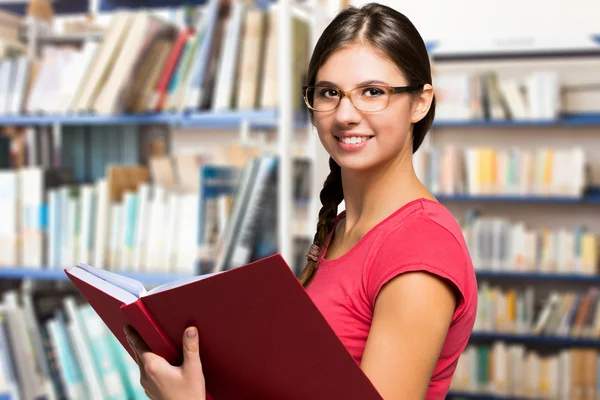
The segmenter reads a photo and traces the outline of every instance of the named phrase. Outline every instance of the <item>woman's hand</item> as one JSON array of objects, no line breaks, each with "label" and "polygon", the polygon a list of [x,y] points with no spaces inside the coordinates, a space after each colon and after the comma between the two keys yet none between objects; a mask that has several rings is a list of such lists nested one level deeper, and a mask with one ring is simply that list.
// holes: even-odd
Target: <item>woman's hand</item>
[{"label": "woman's hand", "polygon": [[135,330],[126,326],[125,331],[129,343],[134,352],[136,361],[140,369],[140,381],[148,397],[152,400],[206,400],[205,381],[199,354],[199,346],[198,333],[195,327],[187,328],[183,335],[183,363],[181,367],[172,366],[163,358],[151,352],[147,345]]}]

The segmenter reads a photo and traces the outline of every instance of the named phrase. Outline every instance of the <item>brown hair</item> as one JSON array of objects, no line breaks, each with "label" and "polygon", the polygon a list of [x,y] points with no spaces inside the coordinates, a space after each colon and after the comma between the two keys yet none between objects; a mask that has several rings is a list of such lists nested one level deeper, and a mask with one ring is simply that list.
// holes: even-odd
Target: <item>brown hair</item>
[{"label": "brown hair", "polygon": [[[351,44],[358,43],[370,47],[395,64],[403,73],[409,85],[421,85],[425,83],[432,83],[430,63],[425,43],[414,26],[407,17],[392,8],[371,2],[361,7],[351,6],[340,12],[324,31],[316,45],[308,67],[307,85],[313,85],[319,69],[333,53]],[[320,199],[322,204],[313,243],[322,250],[334,226],[338,207],[344,198],[340,166],[330,157],[330,172],[320,193]],[[413,126],[412,138],[413,154],[420,147],[433,122],[435,111],[435,97],[427,115]],[[301,283],[306,287],[310,282],[316,271],[316,262],[311,257],[299,277]],[[421,91],[414,93],[419,96]],[[311,119],[315,116],[311,112]]]}]

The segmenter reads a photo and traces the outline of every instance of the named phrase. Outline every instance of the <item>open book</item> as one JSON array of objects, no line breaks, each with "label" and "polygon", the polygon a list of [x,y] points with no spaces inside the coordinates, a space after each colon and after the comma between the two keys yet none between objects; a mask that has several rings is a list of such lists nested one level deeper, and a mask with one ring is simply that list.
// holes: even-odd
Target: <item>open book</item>
[{"label": "open book", "polygon": [[232,399],[262,400],[275,399],[295,400],[356,399],[382,399],[379,394],[348,352],[305,291],[283,258],[278,254],[235,269],[203,276],[174,281],[147,291],[140,282],[112,272],[82,265],[65,270],[67,275],[121,343],[133,357],[122,328],[129,324],[141,335],[152,351],[177,366],[182,360],[182,334],[188,326],[195,325],[199,330],[200,350],[208,393],[213,400]]}]

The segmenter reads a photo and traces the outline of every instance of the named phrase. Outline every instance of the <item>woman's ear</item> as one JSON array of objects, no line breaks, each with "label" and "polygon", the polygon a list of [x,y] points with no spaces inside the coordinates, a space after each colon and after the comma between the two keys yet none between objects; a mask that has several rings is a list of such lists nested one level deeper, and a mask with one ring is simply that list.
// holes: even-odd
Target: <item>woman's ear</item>
[{"label": "woman's ear", "polygon": [[422,93],[417,97],[415,97],[412,105],[412,109],[411,122],[416,123],[423,119],[428,113],[432,103],[434,94],[433,88],[431,84],[425,84]]}]

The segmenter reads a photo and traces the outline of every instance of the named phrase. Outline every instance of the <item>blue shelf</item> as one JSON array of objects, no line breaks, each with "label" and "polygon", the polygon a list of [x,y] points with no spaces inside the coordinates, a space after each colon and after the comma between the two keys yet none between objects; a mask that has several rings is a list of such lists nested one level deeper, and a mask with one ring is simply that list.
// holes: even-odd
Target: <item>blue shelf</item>
[{"label": "blue shelf", "polygon": [[596,113],[586,113],[584,114],[570,114],[564,115],[556,120],[545,120],[541,119],[521,120],[459,120],[455,121],[449,120],[435,120],[432,127],[445,128],[486,128],[535,127],[545,127],[576,126],[600,126],[600,114]]},{"label": "blue shelf", "polygon": [[590,285],[600,285],[600,275],[569,274],[561,273],[528,272],[523,272],[479,270],[476,272],[478,279],[514,280],[552,282],[559,283],[580,283]]},{"label": "blue shelf", "polygon": [[479,393],[466,392],[454,391],[450,391],[446,398],[449,399],[453,399],[460,398],[472,400],[526,400],[531,400],[531,398],[526,398],[506,396],[500,396],[491,394]]},{"label": "blue shelf", "polygon": [[100,11],[109,11],[117,9],[136,9],[145,8],[143,9],[152,8],[173,8],[188,5],[201,5],[206,3],[206,0],[144,0],[142,3],[138,0],[100,0],[100,4],[99,7]]},{"label": "blue shelf", "polygon": [[436,197],[439,201],[456,202],[491,202],[502,203],[506,202],[513,203],[525,203],[548,204],[596,204],[600,205],[600,195],[596,194],[594,189],[593,193],[587,194],[582,197],[560,196],[549,196],[529,195],[525,196],[519,195],[467,195],[463,194],[453,195],[436,195]]},{"label": "blue shelf", "polygon": [[[68,277],[63,270],[51,270],[17,267],[0,267],[0,279],[28,279],[50,281],[67,281]],[[162,274],[149,274],[139,273],[119,272],[123,275],[137,280],[145,284],[159,284],[173,281],[179,279],[189,277],[186,275]]]},{"label": "blue shelf", "polygon": [[17,126],[46,125],[51,125],[57,123],[64,125],[115,125],[138,124],[170,124],[182,118],[180,115],[172,114],[142,114],[132,115],[110,116],[94,115],[91,114],[87,115],[76,115],[54,116],[50,115],[38,116],[34,115],[18,116],[0,116],[0,125]]},{"label": "blue shelf", "polygon": [[[52,7],[55,14],[87,14],[89,11],[89,0],[51,0]],[[0,2],[0,8],[21,15],[25,15],[29,2],[24,0],[18,1],[9,1],[5,2]]]},{"label": "blue shelf", "polygon": [[576,338],[552,336],[535,335],[527,334],[509,334],[494,332],[473,332],[471,336],[471,341],[501,341],[509,343],[516,343],[534,345],[541,345],[567,347],[586,348],[600,348],[600,339]]},{"label": "blue shelf", "polygon": [[[34,115],[12,116],[0,116],[0,125],[17,126],[50,125],[57,123],[64,125],[116,125],[139,124],[164,124],[187,128],[238,128],[243,121],[247,121],[253,129],[275,129],[278,125],[278,113],[276,109],[266,110],[232,111],[213,112],[205,111],[183,113],[159,113],[137,114],[110,116],[88,114],[78,115]],[[294,121],[297,128],[307,127],[307,115],[303,112],[295,112]]]}]

